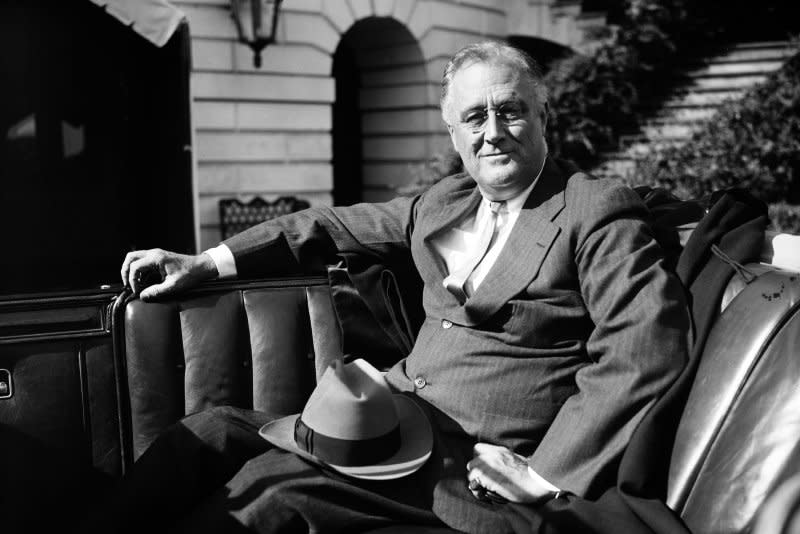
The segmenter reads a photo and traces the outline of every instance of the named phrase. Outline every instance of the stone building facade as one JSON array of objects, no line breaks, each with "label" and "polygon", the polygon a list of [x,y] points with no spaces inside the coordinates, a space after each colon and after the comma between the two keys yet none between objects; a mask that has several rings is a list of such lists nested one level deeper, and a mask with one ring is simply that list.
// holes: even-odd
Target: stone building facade
[{"label": "stone building facade", "polygon": [[465,44],[486,38],[530,37],[579,50],[586,42],[587,29],[603,23],[602,15],[582,12],[581,0],[285,0],[281,8],[276,43],[264,49],[261,69],[254,68],[251,49],[238,42],[228,0],[173,0],[189,21],[192,57],[192,116],[194,139],[196,202],[200,249],[216,244],[220,237],[218,207],[220,198],[237,197],[244,201],[257,195],[269,200],[282,195],[298,196],[315,205],[383,200],[397,195],[395,188],[411,181],[414,168],[450,144],[438,110],[439,85],[444,64],[451,54]]}]

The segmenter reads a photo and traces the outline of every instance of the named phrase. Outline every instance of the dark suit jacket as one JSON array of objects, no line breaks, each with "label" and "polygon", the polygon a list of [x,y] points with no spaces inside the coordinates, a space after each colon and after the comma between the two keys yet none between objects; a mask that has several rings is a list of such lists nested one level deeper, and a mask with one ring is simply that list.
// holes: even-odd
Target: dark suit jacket
[{"label": "dark suit jacket", "polygon": [[670,385],[686,362],[689,318],[680,283],[663,268],[663,254],[644,221],[648,212],[634,192],[611,181],[593,179],[568,164],[550,159],[526,203],[499,258],[474,295],[462,306],[442,285],[446,268],[431,244],[431,239],[474,211],[481,197],[473,180],[464,174],[446,178],[419,197],[396,199],[387,203],[311,209],[258,226],[225,242],[233,252],[240,276],[283,274],[294,271],[321,271],[341,253],[372,254],[388,265],[408,259],[409,251],[424,283],[423,302],[426,316],[411,354],[388,372],[387,379],[396,389],[412,392],[429,406],[440,440],[446,441],[435,476],[433,510],[449,525],[462,530],[487,532],[499,527],[493,523],[491,505],[478,504],[465,489],[465,463],[476,440],[504,445],[528,457],[530,466],[554,485],[590,499],[614,484],[618,462],[636,425],[658,396]]}]

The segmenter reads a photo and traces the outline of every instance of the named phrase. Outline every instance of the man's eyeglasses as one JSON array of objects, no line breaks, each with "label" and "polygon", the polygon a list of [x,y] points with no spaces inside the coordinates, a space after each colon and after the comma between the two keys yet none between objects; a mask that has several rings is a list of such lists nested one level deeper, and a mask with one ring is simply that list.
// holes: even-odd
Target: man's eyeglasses
[{"label": "man's eyeglasses", "polygon": [[490,115],[494,115],[500,123],[507,125],[524,118],[524,111],[522,106],[511,104],[509,105],[503,105],[494,110],[483,109],[470,111],[461,122],[463,126],[475,133],[482,131],[485,127]]}]

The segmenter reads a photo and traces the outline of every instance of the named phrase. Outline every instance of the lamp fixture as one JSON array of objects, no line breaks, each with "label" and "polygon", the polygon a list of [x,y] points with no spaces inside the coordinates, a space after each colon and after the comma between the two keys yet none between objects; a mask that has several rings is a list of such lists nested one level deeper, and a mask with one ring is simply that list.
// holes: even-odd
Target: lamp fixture
[{"label": "lamp fixture", "polygon": [[281,0],[231,0],[231,11],[237,30],[239,41],[249,46],[254,51],[254,67],[261,68],[261,51],[269,44],[275,42],[275,37]]}]

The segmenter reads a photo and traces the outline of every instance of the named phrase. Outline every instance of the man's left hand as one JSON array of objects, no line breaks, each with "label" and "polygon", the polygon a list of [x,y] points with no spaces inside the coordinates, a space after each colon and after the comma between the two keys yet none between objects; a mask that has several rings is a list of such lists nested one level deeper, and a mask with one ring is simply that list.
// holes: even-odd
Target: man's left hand
[{"label": "man's left hand", "polygon": [[476,498],[483,499],[494,496],[498,496],[510,502],[523,503],[532,503],[544,501],[554,493],[532,477],[528,470],[528,463],[525,457],[515,453],[507,448],[484,443],[477,443],[473,448],[474,457],[467,465],[467,478],[470,490]]}]

